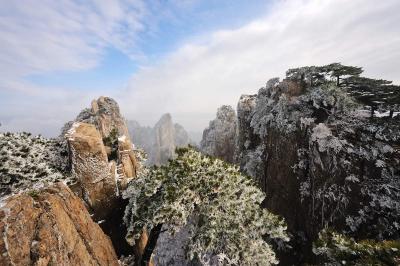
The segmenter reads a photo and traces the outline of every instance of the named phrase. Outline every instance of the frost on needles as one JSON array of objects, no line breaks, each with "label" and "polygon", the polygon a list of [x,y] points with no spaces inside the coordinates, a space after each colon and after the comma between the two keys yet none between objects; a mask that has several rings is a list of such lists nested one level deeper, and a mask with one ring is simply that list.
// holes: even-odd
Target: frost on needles
[{"label": "frost on needles", "polygon": [[283,220],[260,206],[265,197],[264,193],[256,186],[250,177],[242,175],[237,167],[216,159],[203,155],[191,148],[183,148],[177,150],[178,157],[166,165],[141,172],[139,177],[131,182],[126,195],[129,199],[129,203],[126,209],[124,220],[128,228],[127,241],[133,244],[135,240],[139,238],[142,230],[146,229],[150,233],[148,246],[154,238],[156,242],[162,226],[172,234],[178,231],[184,226],[190,226],[189,240],[186,247],[187,259],[205,264],[209,259],[216,260],[221,264],[262,265],[278,264],[271,244],[263,239],[287,241],[286,226]]}]

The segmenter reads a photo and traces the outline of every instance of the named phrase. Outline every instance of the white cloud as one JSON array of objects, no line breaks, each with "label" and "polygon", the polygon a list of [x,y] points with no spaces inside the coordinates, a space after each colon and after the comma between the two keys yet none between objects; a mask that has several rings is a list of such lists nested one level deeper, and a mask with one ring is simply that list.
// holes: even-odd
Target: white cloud
[{"label": "white cloud", "polygon": [[217,107],[223,104],[230,104],[235,106],[240,95],[244,93],[255,93],[270,77],[283,76],[286,69],[297,66],[325,64],[335,62],[363,66],[366,75],[383,78],[400,82],[400,74],[397,69],[400,58],[400,2],[396,0],[377,1],[373,0],[352,0],[308,1],[294,0],[292,1],[278,1],[266,17],[257,19],[241,28],[214,32],[181,46],[178,50],[166,56],[162,61],[155,65],[143,67],[133,76],[127,90],[121,93],[118,97],[127,116],[151,125],[163,112],[171,112],[176,119],[189,129],[201,130],[215,114]]},{"label": "white cloud", "polygon": [[132,0],[106,1],[98,0],[82,1],[60,0],[43,0],[5,1],[0,0],[0,116],[1,130],[19,131],[23,130],[50,135],[57,135],[62,124],[77,115],[81,109],[89,104],[92,99],[104,93],[98,90],[80,91],[72,88],[58,87],[40,87],[27,80],[28,76],[34,74],[47,74],[59,71],[78,71],[92,68],[99,65],[106,47],[118,49],[132,58],[140,59],[144,56],[137,47],[139,33],[147,29],[145,18],[149,15],[143,0]]},{"label": "white cloud", "polygon": [[[146,12],[142,0],[131,1],[129,4],[124,1],[105,1],[95,0],[86,2],[63,0],[54,1],[48,0],[38,1],[27,0],[23,1],[1,1],[0,22],[0,71],[9,78],[20,78],[30,74],[61,70],[78,70],[90,68],[98,64],[105,46],[113,46],[135,57],[137,50],[135,46],[137,34],[145,28],[141,21]],[[6,86],[0,84],[0,90]]]},{"label": "white cloud", "polygon": [[[87,92],[57,87],[47,88],[36,86],[24,79],[27,75],[61,70],[74,71],[91,68],[99,64],[106,47],[115,47],[136,60],[146,58],[138,47],[141,34],[156,35],[163,20],[178,20],[182,14],[190,13],[196,0],[187,0],[183,6],[175,0],[165,9],[161,1],[128,0],[112,1],[93,0],[84,2],[67,0],[17,1],[0,0],[0,71],[2,75],[0,82],[0,120],[3,124],[0,130],[26,130],[54,135],[65,121],[74,117],[83,107],[88,106],[91,99],[105,93],[116,98],[121,104],[122,110],[128,118],[138,120],[146,124],[153,124],[164,112],[171,112],[175,119],[190,130],[202,130],[214,116],[217,108],[223,104],[236,105],[238,99],[242,93],[254,93],[271,77],[284,75],[285,69],[298,66],[336,62],[364,66],[367,75],[383,78],[400,82],[398,63],[400,59],[400,2],[396,0],[377,1],[373,0],[299,0],[275,1],[275,6],[267,11],[265,17],[259,18],[239,28],[204,33],[200,36],[192,36],[156,64],[142,66],[133,76],[127,89],[111,95],[97,90]],[[174,25],[181,28],[183,21],[177,21]]]}]

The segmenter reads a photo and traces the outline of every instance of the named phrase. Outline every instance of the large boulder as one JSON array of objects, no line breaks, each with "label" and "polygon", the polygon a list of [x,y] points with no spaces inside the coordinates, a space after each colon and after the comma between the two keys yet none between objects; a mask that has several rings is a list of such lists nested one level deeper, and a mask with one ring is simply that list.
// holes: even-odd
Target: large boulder
[{"label": "large boulder", "polygon": [[100,134],[94,125],[85,123],[75,123],[71,128],[66,135],[69,144],[72,170],[72,173],[79,182],[83,198],[94,211],[97,217],[104,217],[112,208],[115,203],[116,193],[117,189],[115,179],[115,172],[110,171],[112,168],[108,161],[106,150]]},{"label": "large boulder", "polygon": [[67,140],[69,148],[71,168],[74,176],[81,183],[77,187],[77,191],[81,190],[83,198],[93,210],[96,217],[101,218],[111,211],[119,195],[121,190],[125,189],[129,180],[136,177],[137,165],[136,158],[125,121],[120,112],[117,102],[111,98],[102,96],[97,99],[92,101],[91,108],[83,109],[75,120],[66,124],[63,130],[62,134]]},{"label": "large boulder", "polygon": [[42,190],[19,194],[5,199],[0,210],[0,252],[0,265],[114,265],[118,265],[118,260],[110,240],[96,223],[92,220],[81,199],[76,196],[67,186],[60,182],[52,186]]}]

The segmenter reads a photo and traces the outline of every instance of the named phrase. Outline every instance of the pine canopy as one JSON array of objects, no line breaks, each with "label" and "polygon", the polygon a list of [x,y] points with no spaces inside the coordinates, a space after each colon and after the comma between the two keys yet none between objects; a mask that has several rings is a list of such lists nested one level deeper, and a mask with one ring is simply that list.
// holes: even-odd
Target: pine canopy
[{"label": "pine canopy", "polygon": [[203,262],[207,257],[217,259],[223,264],[238,265],[268,265],[278,263],[271,245],[263,239],[275,239],[287,241],[286,227],[282,219],[259,206],[266,196],[256,186],[250,178],[241,174],[237,167],[216,159],[203,155],[191,148],[177,149],[177,158],[171,161],[166,165],[154,168],[144,173],[131,183],[128,190],[130,200],[125,215],[124,220],[128,227],[127,241],[132,242],[139,237],[144,227],[149,231],[161,225],[172,233],[176,232],[184,226],[190,226],[190,238],[186,247],[188,259]]}]

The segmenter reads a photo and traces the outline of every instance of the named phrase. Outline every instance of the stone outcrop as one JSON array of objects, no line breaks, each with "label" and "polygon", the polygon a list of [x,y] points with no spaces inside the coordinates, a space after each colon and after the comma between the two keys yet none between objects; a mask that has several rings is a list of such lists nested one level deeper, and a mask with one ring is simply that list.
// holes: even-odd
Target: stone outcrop
[{"label": "stone outcrop", "polygon": [[110,132],[114,129],[118,130],[120,136],[129,136],[128,129],[126,125],[125,120],[120,113],[119,107],[116,101],[111,98],[107,97],[101,97],[98,99],[92,101],[91,106],[91,111],[94,115],[94,122],[99,131],[103,138],[109,136]]},{"label": "stone outcrop", "polygon": [[209,123],[209,127],[203,131],[203,137],[200,143],[200,150],[206,154],[219,158],[231,163],[235,162],[236,138],[236,129],[237,120],[235,112],[231,106],[224,105],[217,110],[216,118]]},{"label": "stone outcrop", "polygon": [[79,181],[82,197],[93,210],[97,217],[100,218],[107,216],[107,210],[111,210],[115,203],[116,193],[117,190],[115,178],[115,168],[113,173],[112,171],[107,156],[106,150],[99,132],[94,125],[85,123],[74,123],[66,135],[69,144],[72,170],[73,175]]},{"label": "stone outcrop", "polygon": [[149,165],[159,165],[165,163],[174,156],[176,147],[183,147],[192,143],[188,134],[182,126],[176,123],[174,124],[170,114],[164,114],[153,128],[149,127],[142,127],[137,121],[128,121],[128,127],[132,137],[132,142],[139,148],[143,149],[148,155],[148,160],[146,163]]},{"label": "stone outcrop", "polygon": [[106,97],[102,97],[92,101],[91,108],[85,109],[79,114],[75,120],[66,124],[63,130],[63,136],[67,138],[69,148],[71,167],[75,179],[79,181],[81,186],[76,189],[81,189],[83,198],[93,210],[96,217],[99,218],[106,216],[112,209],[121,190],[125,189],[129,180],[136,176],[137,164],[135,155],[128,130],[124,119],[120,112],[118,105],[113,99]]},{"label": "stone outcrop", "polygon": [[[121,197],[123,191],[131,179],[136,177],[138,164],[125,120],[120,113],[118,105],[113,99],[106,97],[101,97],[97,100],[93,100],[90,108],[83,110],[72,123],[67,123],[63,130],[68,143],[72,173],[75,178],[79,183],[73,191],[82,191],[81,196],[85,201],[92,212],[94,220],[103,220],[102,227],[108,234],[113,234],[112,240],[119,254],[128,254],[130,249],[138,254],[143,251],[139,245],[133,248],[128,248],[124,238],[125,228],[122,224],[122,216],[125,204]],[[144,242],[147,238],[146,232],[142,236]]]},{"label": "stone outcrop", "polygon": [[120,170],[116,172],[118,177],[122,176],[124,178],[120,178],[120,183],[121,189],[125,189],[127,185],[128,180],[132,179],[132,178],[136,177],[137,171],[137,165],[136,156],[133,150],[133,146],[130,139],[125,135],[118,138],[118,151],[119,161],[121,164]]},{"label": "stone outcrop", "polygon": [[[115,101],[106,97],[102,97],[92,102],[92,107],[82,111],[75,120],[67,123],[63,129],[61,138],[51,139],[31,136],[27,133],[13,134],[0,134],[1,187],[0,231],[4,236],[0,241],[1,258],[0,265],[118,265],[117,256],[123,255],[129,257],[134,253],[141,254],[147,240],[147,234],[143,233],[141,243],[132,248],[125,240],[126,230],[122,220],[126,203],[122,198],[122,193],[131,178],[135,178],[139,166],[136,160],[137,153],[133,148],[125,122]],[[110,240],[103,232],[111,236]],[[94,221],[100,224],[100,228]]]},{"label": "stone outcrop", "polygon": [[97,224],[93,222],[82,201],[64,184],[59,183],[48,188],[12,196],[4,200],[3,206],[0,210],[0,231],[2,235],[0,239],[0,265],[6,265],[78,265],[118,265],[118,261],[110,240]]},{"label": "stone outcrop", "polygon": [[400,198],[400,152],[399,148],[400,132],[398,118],[391,119],[379,118],[373,120],[359,116],[353,111],[356,107],[346,93],[334,86],[304,88],[302,84],[286,80],[281,82],[275,79],[270,82],[255,95],[242,95],[238,105],[238,149],[237,162],[243,170],[254,178],[267,194],[264,204],[269,210],[284,217],[288,225],[289,231],[293,234],[290,255],[281,255],[281,263],[286,264],[313,262],[312,244],[318,237],[318,233],[324,228],[328,227],[356,238],[387,239],[395,239],[399,237],[398,220],[400,216],[399,202]]}]

